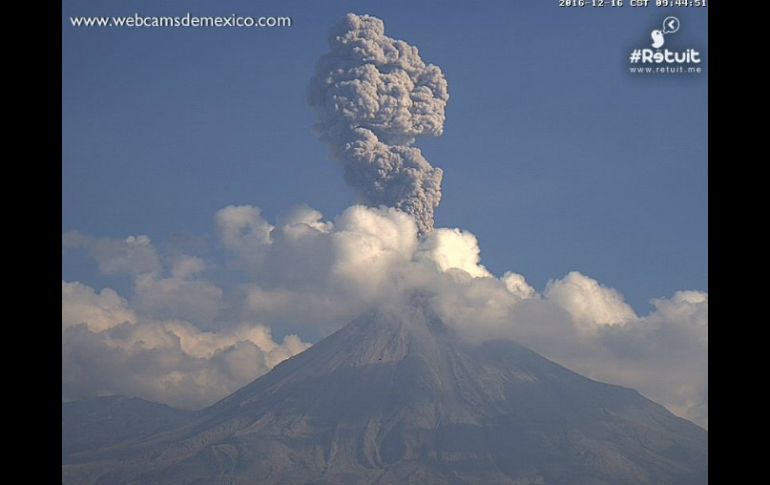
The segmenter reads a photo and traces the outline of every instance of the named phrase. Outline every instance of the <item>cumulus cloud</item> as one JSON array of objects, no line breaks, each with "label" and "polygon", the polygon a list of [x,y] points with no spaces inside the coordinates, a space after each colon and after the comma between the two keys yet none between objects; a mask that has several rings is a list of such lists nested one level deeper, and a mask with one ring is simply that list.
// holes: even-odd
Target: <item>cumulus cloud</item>
[{"label": "cumulus cloud", "polygon": [[480,262],[480,250],[475,236],[468,232],[464,232],[459,229],[442,229],[437,230],[422,242],[418,256],[435,263],[442,272],[452,269],[459,269],[474,277],[492,276]]},{"label": "cumulus cloud", "polygon": [[99,292],[83,284],[62,281],[62,383],[64,400],[112,394],[135,396],[184,408],[194,409],[210,404],[236,390],[266,372],[279,362],[309,347],[295,335],[286,336],[281,342],[275,342],[268,327],[247,322],[219,332],[205,332],[188,322],[180,320],[157,320],[143,316],[131,309],[127,301],[110,289],[104,289]]},{"label": "cumulus cloud", "polygon": [[526,281],[523,275],[521,275],[508,271],[506,271],[501,279],[508,291],[514,295],[521,299],[528,299],[537,297],[536,291]]},{"label": "cumulus cloud", "polygon": [[62,284],[62,328],[64,329],[83,324],[91,331],[102,331],[126,322],[132,323],[136,321],[136,315],[129,308],[126,300],[118,295],[114,290],[106,288],[97,293],[92,287],[75,282]]},{"label": "cumulus cloud", "polygon": [[[298,207],[277,223],[269,223],[255,206],[226,207],[215,215],[215,225],[228,260],[219,270],[226,273],[242,273],[246,282],[220,287],[203,278],[207,268],[215,265],[193,256],[176,256],[152,273],[135,275],[134,293],[128,300],[109,289],[98,291],[77,283],[63,284],[63,331],[71,360],[64,362],[72,377],[67,383],[79,395],[109,389],[176,404],[188,401],[198,404],[218,398],[270,368],[280,356],[289,356],[307,346],[293,337],[279,344],[266,337],[270,328],[298,329],[317,338],[330,333],[373,307],[409,304],[415,295],[461,337],[473,342],[502,338],[513,339],[566,366],[595,379],[632,387],[675,412],[707,426],[707,372],[708,294],[689,290],[653,301],[653,312],[639,317],[618,292],[577,271],[550,281],[540,293],[521,275],[510,271],[498,278],[482,265],[477,237],[461,229],[439,228],[421,237],[413,218],[396,208],[352,206],[330,221],[311,207]],[[113,370],[78,380],[85,368]],[[118,379],[120,368],[131,369],[132,377]],[[80,363],[91,354],[87,367]]]},{"label": "cumulus cloud", "polygon": [[[704,426],[708,426],[708,296],[706,292],[690,291],[679,291],[669,298],[653,299],[654,311],[644,317],[635,318],[620,325],[605,326],[599,330],[599,339],[609,353],[608,360],[624,362],[624,366],[600,368],[593,372],[597,378],[622,382],[641,391],[651,398],[667,406],[677,414],[688,417]],[[582,363],[576,363],[575,367],[581,367]]]},{"label": "cumulus cloud", "polygon": [[196,274],[204,270],[206,264],[200,258],[183,255],[174,262],[170,269],[170,275],[161,278],[157,273],[137,275],[134,284],[134,297],[133,304],[140,311],[161,318],[180,318],[206,326],[217,318],[224,307],[224,297],[222,289],[205,280],[195,278]]},{"label": "cumulus cloud", "polygon": [[273,227],[262,218],[260,209],[252,206],[229,206],[218,211],[215,217],[217,231],[220,239],[226,248],[244,254],[251,254],[262,245],[268,243]]},{"label": "cumulus cloud", "polygon": [[145,235],[129,236],[122,240],[90,237],[75,231],[64,233],[62,240],[63,248],[75,248],[85,250],[97,261],[100,271],[106,274],[126,274],[130,275],[152,273],[160,269],[161,265],[160,257],[153,246],[149,237]]},{"label": "cumulus cloud", "polygon": [[433,228],[433,214],[440,201],[443,170],[431,166],[418,148],[412,146],[417,136],[438,136],[442,134],[447,102],[449,98],[447,83],[439,67],[423,63],[416,47],[386,36],[381,19],[365,15],[348,14],[329,34],[330,51],[319,59],[315,76],[311,79],[309,101],[319,114],[319,121],[316,128],[322,140],[328,143],[334,156],[343,162],[346,182],[357,190],[364,203],[374,206],[384,205],[397,208],[415,217],[419,233],[429,233]]},{"label": "cumulus cloud", "polygon": [[371,208],[353,205],[331,221],[322,221],[321,213],[305,208],[289,217],[281,225],[275,226],[259,246],[247,248],[242,245],[231,245],[230,257],[234,260],[227,266],[248,272],[250,283],[243,288],[246,298],[244,310],[250,318],[323,329],[324,334],[339,327],[341,321],[352,319],[357,312],[380,300],[386,288],[394,279],[393,270],[411,259],[418,245],[416,224],[411,216],[392,208]]},{"label": "cumulus cloud", "polygon": [[622,296],[616,290],[602,286],[595,280],[576,272],[571,272],[562,279],[549,282],[545,290],[546,297],[569,312],[575,322],[582,329],[588,332],[595,331],[597,326],[619,324],[629,321],[635,318],[634,312],[629,305],[625,303]]}]

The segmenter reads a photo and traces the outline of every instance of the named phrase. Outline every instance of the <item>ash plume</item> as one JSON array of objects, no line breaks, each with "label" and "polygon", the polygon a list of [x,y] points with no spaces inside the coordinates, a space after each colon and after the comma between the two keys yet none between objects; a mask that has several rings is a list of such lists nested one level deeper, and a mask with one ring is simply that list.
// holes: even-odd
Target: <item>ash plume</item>
[{"label": "ash plume", "polygon": [[374,206],[385,205],[399,209],[414,217],[420,234],[424,235],[433,231],[435,210],[441,199],[442,170],[431,166],[418,148],[412,146],[418,136],[425,135],[440,136],[443,131],[446,104],[449,98],[446,80],[438,66],[423,63],[416,47],[384,35],[384,24],[380,19],[366,15],[359,16],[351,13],[332,29],[329,38],[330,51],[320,58],[310,88],[310,104],[318,111],[319,121],[315,127],[321,139],[331,146],[333,156],[343,162],[346,182],[356,189],[366,205]]}]

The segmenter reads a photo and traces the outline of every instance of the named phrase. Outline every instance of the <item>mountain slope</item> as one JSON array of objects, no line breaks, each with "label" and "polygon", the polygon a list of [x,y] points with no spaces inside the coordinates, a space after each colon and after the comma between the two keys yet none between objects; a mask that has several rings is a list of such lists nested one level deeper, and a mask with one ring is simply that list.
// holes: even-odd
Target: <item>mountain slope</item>
[{"label": "mountain slope", "polygon": [[107,396],[62,403],[62,456],[64,461],[69,455],[87,450],[116,444],[122,441],[143,437],[180,424],[192,416],[193,412],[172,408],[165,405],[151,402],[137,398],[131,398],[120,396]]},{"label": "mountain slope", "polygon": [[501,341],[474,346],[456,339],[444,325],[418,309],[374,312],[357,320],[174,429],[119,446],[77,455],[63,469],[63,483],[242,483],[279,484],[328,483],[333,484],[388,483],[580,484],[707,483],[707,432],[628,389],[596,382],[570,371],[513,342]]}]

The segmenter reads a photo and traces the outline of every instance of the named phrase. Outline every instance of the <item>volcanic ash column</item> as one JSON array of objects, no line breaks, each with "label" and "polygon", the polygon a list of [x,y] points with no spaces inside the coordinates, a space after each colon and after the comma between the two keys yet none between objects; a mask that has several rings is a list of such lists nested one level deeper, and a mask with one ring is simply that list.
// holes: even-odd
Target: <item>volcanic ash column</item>
[{"label": "volcanic ash column", "polygon": [[396,208],[414,216],[421,236],[431,232],[434,225],[434,211],[441,199],[442,170],[431,166],[418,148],[411,146],[419,135],[441,136],[445,119],[445,108],[449,97],[447,83],[439,67],[422,62],[416,47],[384,35],[384,24],[379,18],[349,14],[329,33],[330,52],[320,58],[310,88],[310,103],[320,114],[316,127],[321,139],[330,145],[333,156],[343,162],[346,181],[358,191],[364,203],[374,206],[384,205]]}]

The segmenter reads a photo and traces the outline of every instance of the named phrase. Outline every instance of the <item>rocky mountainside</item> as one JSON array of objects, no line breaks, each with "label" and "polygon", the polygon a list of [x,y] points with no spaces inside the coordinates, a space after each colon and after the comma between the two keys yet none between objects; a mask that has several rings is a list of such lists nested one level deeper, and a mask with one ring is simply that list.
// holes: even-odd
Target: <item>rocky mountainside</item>
[{"label": "rocky mountainside", "polygon": [[418,308],[400,311],[379,311],[365,315],[228,397],[174,427],[103,448],[69,455],[62,468],[63,483],[308,484],[464,484],[707,484],[708,433],[703,429],[674,415],[633,390],[597,382],[577,374],[513,342],[495,341],[475,346],[457,339],[445,325]]},{"label": "rocky mountainside", "polygon": [[176,426],[186,421],[194,413],[137,398],[129,398],[121,396],[109,396],[62,403],[62,456],[64,460],[70,455],[92,449],[104,447],[128,440],[147,436],[156,432]]}]

